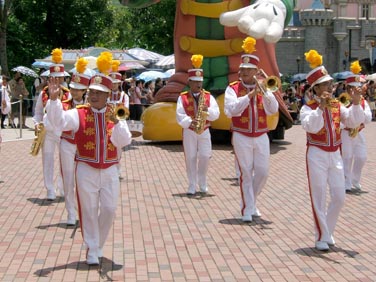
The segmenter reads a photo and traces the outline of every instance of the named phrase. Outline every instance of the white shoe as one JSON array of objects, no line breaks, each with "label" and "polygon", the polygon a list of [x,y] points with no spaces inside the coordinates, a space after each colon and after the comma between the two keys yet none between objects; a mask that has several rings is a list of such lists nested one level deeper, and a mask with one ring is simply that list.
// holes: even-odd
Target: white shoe
[{"label": "white shoe", "polygon": [[359,183],[355,184],[353,184],[353,187],[356,189],[361,190],[362,188],[361,184]]},{"label": "white shoe", "polygon": [[335,241],[332,235],[329,240],[328,239],[327,244],[330,246],[334,246],[335,245]]},{"label": "white shoe", "polygon": [[245,222],[252,222],[252,216],[250,215],[243,215],[242,217],[242,221]]},{"label": "white shoe", "polygon": [[194,188],[190,187],[189,188],[187,194],[188,195],[195,195],[196,192]]},{"label": "white shoe", "polygon": [[208,188],[206,185],[205,187],[201,187],[200,189],[201,193],[207,193],[208,192]]},{"label": "white shoe", "polygon": [[99,265],[98,252],[99,251],[95,252],[91,250],[89,250],[87,254],[86,263],[89,265]]},{"label": "white shoe", "polygon": [[54,190],[48,190],[47,193],[47,200],[52,201],[54,201],[56,198],[56,194]]},{"label": "white shoe", "polygon": [[258,208],[255,208],[253,213],[252,216],[259,217],[261,217],[261,213]]},{"label": "white shoe", "polygon": [[323,241],[317,241],[315,244],[315,248],[320,251],[327,251],[329,250],[329,246],[327,242]]},{"label": "white shoe", "polygon": [[76,220],[75,216],[68,216],[67,223],[68,226],[75,226],[76,224]]},{"label": "white shoe", "polygon": [[98,250],[98,258],[102,258],[103,256],[103,250],[104,249],[100,248]]}]

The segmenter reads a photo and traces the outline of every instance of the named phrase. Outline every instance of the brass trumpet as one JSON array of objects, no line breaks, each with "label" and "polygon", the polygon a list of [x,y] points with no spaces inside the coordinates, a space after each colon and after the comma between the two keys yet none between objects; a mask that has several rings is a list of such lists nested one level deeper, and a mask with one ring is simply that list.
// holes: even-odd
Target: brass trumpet
[{"label": "brass trumpet", "polygon": [[127,108],[122,104],[116,104],[114,108],[114,113],[115,117],[119,120],[124,120],[128,118],[130,114],[129,109]]},{"label": "brass trumpet", "polygon": [[[280,79],[276,76],[269,76],[265,73],[263,69],[259,69],[259,71],[253,77],[258,87],[261,91],[264,96],[266,93],[266,91],[274,92],[278,90],[280,88],[281,84],[281,83]],[[257,79],[257,75],[265,77],[264,78],[261,82],[260,82],[258,78]]]},{"label": "brass trumpet", "polygon": [[343,106],[348,107],[350,104],[352,99],[350,95],[346,92],[345,92],[341,94],[340,95],[338,98],[339,101]]}]

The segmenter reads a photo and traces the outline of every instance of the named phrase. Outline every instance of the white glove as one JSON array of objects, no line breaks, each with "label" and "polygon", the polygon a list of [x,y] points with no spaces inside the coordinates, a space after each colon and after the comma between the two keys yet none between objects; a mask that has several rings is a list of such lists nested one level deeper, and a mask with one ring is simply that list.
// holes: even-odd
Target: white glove
[{"label": "white glove", "polygon": [[220,17],[220,22],[222,25],[232,27],[237,26],[240,31],[257,39],[264,38],[265,41],[271,43],[276,43],[282,36],[284,28],[284,23],[286,16],[286,8],[282,1],[278,0],[260,0],[249,6],[233,11],[222,13]]}]

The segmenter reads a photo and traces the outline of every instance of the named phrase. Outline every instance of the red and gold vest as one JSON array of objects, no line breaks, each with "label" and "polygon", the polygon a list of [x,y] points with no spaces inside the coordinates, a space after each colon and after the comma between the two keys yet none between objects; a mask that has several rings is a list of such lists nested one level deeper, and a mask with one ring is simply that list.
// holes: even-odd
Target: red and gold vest
[{"label": "red and gold vest", "polygon": [[[180,93],[182,104],[187,115],[194,119],[197,111],[197,103],[195,106],[195,100],[192,94],[191,94],[187,91]],[[209,109],[210,105],[210,92],[203,90],[205,97],[205,104]],[[210,128],[210,121],[206,120],[205,127],[205,131],[209,126]],[[190,127],[189,129],[193,130],[194,129]]]},{"label": "red and gold vest", "polygon": [[[325,151],[332,152],[337,151],[341,144],[340,123],[340,110],[341,104],[337,101],[332,103],[330,109],[326,108],[323,110],[324,126],[316,133],[307,133],[307,146],[315,146]],[[306,104],[313,110],[316,110],[319,106],[319,102],[312,100]]]},{"label": "red and gold vest", "polygon": [[[67,141],[72,144],[75,144],[75,135],[73,131],[74,130],[69,130],[71,131],[63,131],[61,135],[61,138]],[[74,108],[74,102],[72,97],[71,99],[67,100],[63,100],[62,102],[63,110],[69,110],[73,108]]]},{"label": "red and gold vest", "polygon": [[107,115],[110,109],[107,105],[106,113],[96,113],[91,110],[90,106],[86,105],[82,105],[77,108],[79,119],[79,128],[75,135],[76,140],[80,140],[77,144],[76,161],[84,162],[95,168],[102,169],[107,168],[118,163],[117,148],[112,143],[110,139],[112,134],[114,123],[107,118]]},{"label": "red and gold vest", "polygon": [[[361,106],[364,111],[365,108],[365,100],[362,96],[360,103]],[[361,123],[358,129],[358,133],[359,132],[363,129],[365,128],[365,127],[364,123]],[[346,128],[348,127],[344,128],[344,130],[349,131],[352,129],[350,128]],[[346,107],[348,108],[353,104],[351,103]]]},{"label": "red and gold vest", "polygon": [[[263,97],[260,93],[255,97],[251,97],[249,105],[240,116],[236,117],[232,117],[232,121],[231,130],[250,137],[257,137],[268,132],[267,121],[267,116],[263,104]],[[241,97],[247,95],[247,90],[241,82],[237,81],[238,82],[231,83],[230,86],[234,90],[237,95],[237,97]],[[254,106],[256,103],[256,107]]]},{"label": "red and gold vest", "polygon": [[[48,100],[49,100],[48,86],[46,86],[42,91],[42,100],[43,106],[45,109]],[[69,96],[69,89],[64,87],[61,87],[61,93],[59,99],[62,101],[68,100]]]}]

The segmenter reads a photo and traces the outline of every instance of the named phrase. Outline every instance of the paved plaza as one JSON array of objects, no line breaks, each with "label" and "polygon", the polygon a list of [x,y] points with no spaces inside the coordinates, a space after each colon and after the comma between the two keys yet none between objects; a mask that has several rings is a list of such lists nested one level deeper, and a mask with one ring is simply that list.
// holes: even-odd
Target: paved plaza
[{"label": "paved plaza", "polygon": [[213,153],[208,174],[209,195],[189,197],[185,194],[188,188],[181,142],[145,142],[139,137],[128,146],[121,161],[124,178],[121,183],[121,190],[115,222],[104,249],[104,256],[99,267],[88,267],[85,262],[85,255],[80,228],[67,227],[65,223],[67,216],[62,197],[51,203],[45,200],[46,192],[43,184],[41,155],[34,157],[29,154],[33,136],[32,130],[23,129],[21,139],[19,129],[2,129],[3,142],[1,146],[0,223],[0,281],[290,281],[376,281],[376,122],[372,122],[365,130],[368,144],[368,159],[363,176],[363,190],[346,195],[346,202],[339,219],[335,234],[336,244],[328,253],[314,250],[313,222],[305,169],[305,133],[299,124],[286,131],[285,140],[271,143],[270,177],[259,199],[258,207],[263,215],[249,224],[240,221],[240,193],[234,177],[234,157],[230,144],[213,144]]}]

